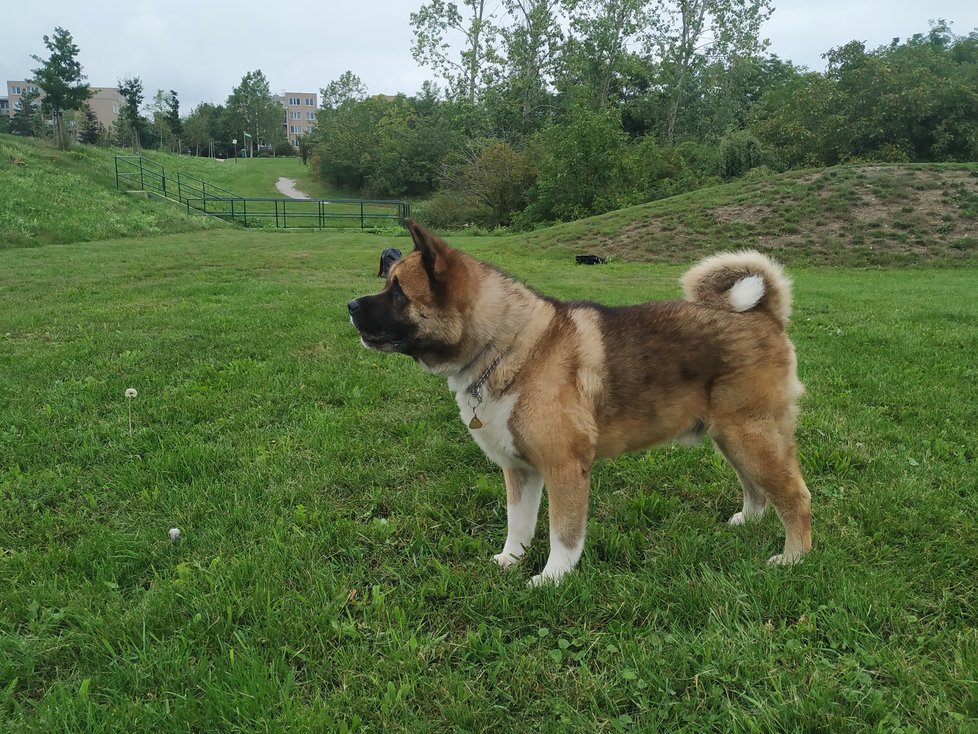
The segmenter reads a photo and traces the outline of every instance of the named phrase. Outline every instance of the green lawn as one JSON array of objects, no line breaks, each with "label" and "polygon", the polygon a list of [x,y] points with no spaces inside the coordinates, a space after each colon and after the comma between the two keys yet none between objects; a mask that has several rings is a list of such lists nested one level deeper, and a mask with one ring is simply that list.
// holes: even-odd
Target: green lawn
[{"label": "green lawn", "polygon": [[[503,478],[469,439],[443,381],[420,371],[409,359],[362,349],[345,314],[348,298],[377,289],[376,258],[385,246],[409,247],[409,239],[363,234],[261,232],[227,229],[0,252],[0,732],[309,731],[974,731],[978,726],[978,494],[976,488],[977,269],[793,269],[797,302],[791,326],[806,394],[799,436],[815,517],[813,554],[794,568],[768,568],[763,561],[781,547],[781,525],[770,515],[757,527],[730,529],[723,522],[740,504],[736,478],[710,447],[668,448],[597,465],[588,540],[580,568],[558,588],[527,589],[526,581],[545,561],[546,542],[534,547],[519,568],[504,573],[490,561],[506,536]],[[679,266],[635,263],[583,268],[558,247],[533,255],[515,239],[450,238],[553,295],[618,303],[678,295]],[[179,544],[168,541],[171,526],[183,531]]]}]

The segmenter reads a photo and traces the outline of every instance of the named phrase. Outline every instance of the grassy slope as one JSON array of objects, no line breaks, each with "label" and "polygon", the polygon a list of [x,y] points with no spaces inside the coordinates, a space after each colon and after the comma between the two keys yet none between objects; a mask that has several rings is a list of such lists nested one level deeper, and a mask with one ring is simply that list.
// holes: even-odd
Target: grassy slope
[{"label": "grassy slope", "polygon": [[[0,248],[98,240],[122,236],[141,237],[167,233],[226,227],[220,221],[187,214],[182,208],[172,203],[146,199],[116,190],[114,156],[122,151],[77,146],[64,153],[42,143],[3,134],[0,141]],[[165,154],[147,151],[145,156],[163,165],[170,176],[178,172],[190,174],[243,196],[279,197],[275,184],[280,176],[300,179],[305,170],[298,158],[259,158],[234,162]]]},{"label": "grassy slope", "polygon": [[556,248],[564,252],[588,252],[628,260],[683,262],[717,250],[754,246],[790,263],[870,266],[978,262],[978,164],[900,166],[896,165],[840,166],[817,171],[793,172],[727,184],[546,229],[523,238],[533,248]]},{"label": "grassy slope", "polygon": [[166,202],[148,200],[116,191],[115,186],[113,152],[86,146],[76,146],[66,153],[34,141],[3,135],[0,141],[0,248],[96,240],[119,236],[142,237],[171,232],[192,231],[226,226],[218,221],[188,215],[179,207]]},{"label": "grassy slope", "polygon": [[[287,234],[231,230],[161,237],[135,249],[131,240],[0,252],[0,731],[333,731],[353,722],[375,731],[520,730],[918,731],[971,730],[978,725],[978,644],[974,572],[978,565],[973,418],[978,412],[973,356],[978,350],[975,270],[793,270],[798,300],[791,329],[807,391],[799,436],[814,501],[816,551],[798,567],[771,569],[762,563],[782,542],[774,517],[753,528],[727,529],[722,523],[740,503],[734,475],[707,445],[601,462],[595,473],[589,539],[581,569],[557,589],[528,590],[524,582],[545,560],[546,542],[534,547],[520,569],[503,573],[490,564],[506,533],[503,480],[466,435],[442,380],[423,374],[408,360],[361,349],[344,313],[347,298],[374,290],[377,253],[407,240],[356,234]],[[619,302],[677,295],[678,267],[642,264],[576,268],[559,245],[528,258],[499,238],[454,240],[555,295]],[[131,438],[124,389],[137,387]],[[178,546],[166,539],[171,525],[184,530]]]}]

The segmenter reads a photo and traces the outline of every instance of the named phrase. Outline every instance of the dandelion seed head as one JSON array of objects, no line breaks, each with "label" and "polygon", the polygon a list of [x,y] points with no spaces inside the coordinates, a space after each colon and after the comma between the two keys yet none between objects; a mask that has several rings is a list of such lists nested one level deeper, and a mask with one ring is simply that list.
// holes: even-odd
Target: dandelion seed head
[{"label": "dandelion seed head", "polygon": [[176,543],[179,539],[181,535],[180,529],[176,527],[172,527],[174,528],[170,528],[168,532],[171,542]]},{"label": "dandelion seed head", "polygon": [[125,394],[126,398],[133,398],[137,397],[138,393],[135,388],[129,387],[131,388],[126,389]]}]

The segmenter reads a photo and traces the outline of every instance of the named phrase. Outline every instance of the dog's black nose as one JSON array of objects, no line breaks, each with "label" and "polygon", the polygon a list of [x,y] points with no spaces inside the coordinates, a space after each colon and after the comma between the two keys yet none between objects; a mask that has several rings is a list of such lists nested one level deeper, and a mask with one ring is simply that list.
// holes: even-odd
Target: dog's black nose
[{"label": "dog's black nose", "polygon": [[357,311],[360,307],[359,299],[354,299],[348,302],[348,306],[349,312],[352,314]]}]

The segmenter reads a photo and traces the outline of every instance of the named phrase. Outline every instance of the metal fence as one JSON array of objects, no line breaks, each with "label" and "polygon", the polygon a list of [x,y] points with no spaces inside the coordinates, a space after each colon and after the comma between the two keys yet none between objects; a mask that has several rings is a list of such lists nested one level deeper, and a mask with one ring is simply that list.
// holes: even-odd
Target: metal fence
[{"label": "metal fence", "polygon": [[262,227],[314,229],[358,227],[362,229],[400,224],[410,216],[410,204],[404,201],[376,199],[304,199],[261,197],[243,197],[196,177],[181,173],[168,177],[163,166],[141,156],[115,156],[116,187],[153,192],[187,206],[188,213],[196,212],[234,222],[247,227]]}]

